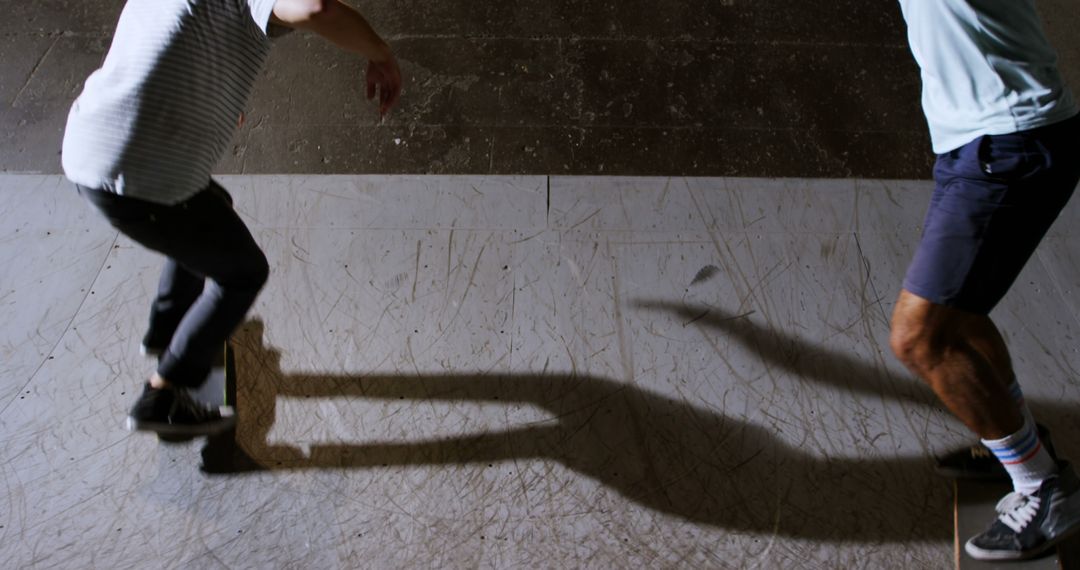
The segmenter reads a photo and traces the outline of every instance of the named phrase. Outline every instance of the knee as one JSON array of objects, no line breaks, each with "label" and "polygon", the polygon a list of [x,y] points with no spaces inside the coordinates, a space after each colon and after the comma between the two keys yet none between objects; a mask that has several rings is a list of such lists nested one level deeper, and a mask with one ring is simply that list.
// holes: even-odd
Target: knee
[{"label": "knee", "polygon": [[260,291],[267,281],[269,276],[269,264],[264,254],[256,249],[243,263],[237,264],[229,274],[222,277],[219,281],[221,285],[238,293],[245,292],[253,295]]},{"label": "knee", "polygon": [[928,323],[901,313],[894,314],[890,332],[890,346],[895,356],[910,369],[917,371],[930,366],[944,351],[944,340],[940,330]]}]

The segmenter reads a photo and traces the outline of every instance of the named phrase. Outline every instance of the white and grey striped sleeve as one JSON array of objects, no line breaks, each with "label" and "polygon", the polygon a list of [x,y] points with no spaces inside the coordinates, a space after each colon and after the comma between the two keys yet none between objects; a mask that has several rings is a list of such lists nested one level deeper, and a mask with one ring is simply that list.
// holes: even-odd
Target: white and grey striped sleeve
[{"label": "white and grey striped sleeve", "polygon": [[277,0],[246,0],[250,8],[251,14],[255,22],[264,33],[266,33],[273,8]]}]

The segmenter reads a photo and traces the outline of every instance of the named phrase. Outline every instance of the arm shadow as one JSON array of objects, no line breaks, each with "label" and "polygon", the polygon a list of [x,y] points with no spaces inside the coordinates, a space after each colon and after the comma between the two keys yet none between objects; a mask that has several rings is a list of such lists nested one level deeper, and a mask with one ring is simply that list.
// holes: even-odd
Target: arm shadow
[{"label": "arm shadow", "polygon": [[[759,356],[765,365],[781,369],[811,383],[827,386],[840,391],[862,396],[879,397],[915,405],[944,410],[943,406],[926,385],[910,376],[898,377],[881,362],[873,365],[843,352],[829,349],[787,332],[759,325],[744,315],[729,314],[715,307],[700,305],[690,305],[667,301],[638,301],[633,305],[639,309],[671,313],[713,335],[723,334]],[[1074,432],[1078,426],[1077,403],[1068,401],[1027,398],[1027,402],[1038,421],[1063,432]],[[1058,447],[1067,449],[1072,445],[1068,438],[1062,438]]]}]

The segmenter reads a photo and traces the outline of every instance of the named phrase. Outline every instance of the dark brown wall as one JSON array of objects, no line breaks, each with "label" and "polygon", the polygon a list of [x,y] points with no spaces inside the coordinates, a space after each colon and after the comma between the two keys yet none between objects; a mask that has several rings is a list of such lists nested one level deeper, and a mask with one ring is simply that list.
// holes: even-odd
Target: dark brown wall
[{"label": "dark brown wall", "polygon": [[[381,0],[356,3],[396,48],[408,80],[401,106],[382,123],[362,95],[363,63],[311,36],[295,33],[278,41],[231,154],[221,162],[221,173],[476,173],[788,176],[921,178],[928,176],[931,157],[924,121],[918,107],[919,78],[907,47],[898,4],[892,0]],[[68,107],[106,51],[122,2],[115,0],[42,0],[10,6],[0,31],[0,170],[59,172],[59,148]],[[1078,19],[1058,0],[1047,3],[1052,36],[1067,38],[1068,19]],[[1068,66],[1080,60],[1076,40],[1058,45]]]}]

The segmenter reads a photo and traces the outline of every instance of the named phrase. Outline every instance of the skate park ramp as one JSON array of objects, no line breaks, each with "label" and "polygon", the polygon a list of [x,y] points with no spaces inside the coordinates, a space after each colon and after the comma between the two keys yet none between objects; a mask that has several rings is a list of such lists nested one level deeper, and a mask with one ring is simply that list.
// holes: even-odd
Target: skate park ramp
[{"label": "skate park ramp", "polygon": [[[59,151],[68,108],[108,48],[121,0],[44,0],[10,5],[0,27],[0,424],[0,559],[5,568],[941,568],[952,565],[951,483],[932,474],[932,455],[970,443],[969,435],[888,352],[888,320],[929,199],[931,152],[918,104],[919,82],[896,2],[756,0],[355,2],[396,47],[407,79],[400,108],[381,122],[361,95],[362,63],[300,33],[278,39],[240,130],[217,173],[270,260],[272,278],[235,339],[239,426],[231,437],[169,445],[123,430],[124,416],[154,365],[137,351],[161,260],[110,229],[61,176]],[[1003,330],[1028,399],[1064,456],[1077,457],[1079,204],[1070,205],[994,316]],[[1069,83],[1080,87],[1080,14],[1070,0],[1039,1]]]},{"label": "skate park ramp", "polygon": [[[0,556],[13,567],[225,567],[898,567],[946,567],[952,556],[950,486],[932,473],[931,454],[969,442],[966,432],[887,353],[888,316],[916,238],[930,183],[922,181],[532,177],[222,176],[271,263],[272,278],[235,340],[239,426],[234,440],[168,445],[122,430],[126,410],[153,365],[136,350],[161,260],[110,230],[58,175],[8,175],[0,245],[5,271],[0,282],[3,468]],[[1077,338],[1077,207],[1069,208],[994,316],[1002,326],[1034,412],[1057,433],[1061,452],[1075,455]]]}]

